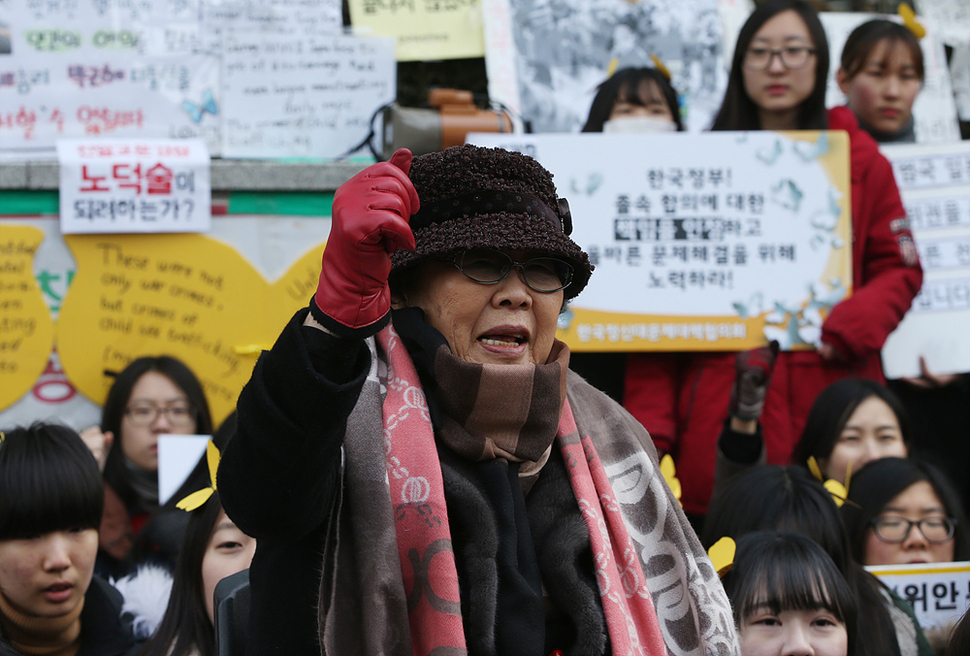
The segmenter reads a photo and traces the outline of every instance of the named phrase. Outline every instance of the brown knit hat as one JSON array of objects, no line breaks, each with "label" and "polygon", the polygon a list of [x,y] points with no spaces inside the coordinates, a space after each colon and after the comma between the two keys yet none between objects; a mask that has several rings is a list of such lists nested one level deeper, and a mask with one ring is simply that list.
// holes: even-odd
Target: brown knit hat
[{"label": "brown knit hat", "polygon": [[416,242],[415,251],[397,250],[392,255],[391,285],[402,272],[432,256],[446,255],[470,248],[492,248],[535,251],[559,257],[569,262],[574,268],[573,280],[563,293],[566,299],[574,298],[586,286],[593,268],[586,253],[568,236],[572,228],[567,203],[558,197],[550,173],[531,157],[502,149],[463,145],[414,158],[409,176],[417,191],[421,207],[410,219]]}]

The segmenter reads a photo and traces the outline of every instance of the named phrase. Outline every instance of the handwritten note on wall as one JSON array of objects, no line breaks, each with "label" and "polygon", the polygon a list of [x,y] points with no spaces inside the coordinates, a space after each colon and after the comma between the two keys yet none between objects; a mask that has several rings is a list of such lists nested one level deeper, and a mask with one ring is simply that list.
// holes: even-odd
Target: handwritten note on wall
[{"label": "handwritten note on wall", "polygon": [[352,24],[371,29],[375,35],[393,36],[397,38],[397,59],[402,61],[480,57],[485,53],[483,33],[482,8],[478,0],[349,0],[349,7]]},{"label": "handwritten note on wall", "polygon": [[85,396],[101,403],[112,381],[103,372],[122,370],[132,359],[146,353],[168,353],[185,360],[200,377],[215,416],[221,419],[233,408],[239,392],[248,379],[260,349],[269,348],[293,312],[305,306],[318,281],[321,246],[317,246],[302,257],[278,280],[271,285],[230,246],[203,235],[78,235],[65,237],[79,268],[61,308],[58,324],[59,335],[71,335],[58,343],[61,360],[70,380]]},{"label": "handwritten note on wall", "polygon": [[223,96],[225,105],[222,155],[229,158],[337,157],[362,141],[369,131],[369,119],[379,107],[393,100],[396,94],[396,70],[393,38],[359,38],[339,35],[295,37],[291,35],[254,32],[233,32],[223,37]]},{"label": "handwritten note on wall", "polygon": [[0,408],[11,404],[28,392],[47,364],[53,340],[53,323],[41,291],[34,278],[33,257],[43,238],[43,232],[35,227],[0,225]]}]

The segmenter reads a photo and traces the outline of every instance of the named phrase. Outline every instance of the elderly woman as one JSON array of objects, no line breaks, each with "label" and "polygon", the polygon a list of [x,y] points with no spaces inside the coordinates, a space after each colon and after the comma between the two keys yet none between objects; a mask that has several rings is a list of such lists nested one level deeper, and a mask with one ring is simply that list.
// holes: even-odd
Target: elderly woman
[{"label": "elderly woman", "polygon": [[239,427],[219,466],[219,490],[228,515],[259,545],[250,570],[252,603],[249,643],[257,654],[536,654],[737,654],[733,617],[718,577],[657,468],[655,451],[646,430],[616,404],[568,370],[569,349],[554,336],[560,311],[584,287],[592,270],[586,254],[568,237],[571,227],[567,203],[557,197],[551,175],[531,158],[504,150],[462,146],[414,159],[406,149],[358,174],[338,189],[318,288],[309,308],[299,312],[260,360],[238,402]]}]

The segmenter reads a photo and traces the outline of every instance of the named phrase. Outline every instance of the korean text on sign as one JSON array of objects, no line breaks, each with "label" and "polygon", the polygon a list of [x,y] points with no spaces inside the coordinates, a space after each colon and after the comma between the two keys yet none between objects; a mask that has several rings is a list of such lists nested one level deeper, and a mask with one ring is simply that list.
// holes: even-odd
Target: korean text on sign
[{"label": "korean text on sign", "polygon": [[62,233],[175,232],[205,232],[211,224],[211,190],[208,152],[200,139],[182,140],[93,141],[83,140],[58,141],[58,156],[60,164],[60,213]]}]

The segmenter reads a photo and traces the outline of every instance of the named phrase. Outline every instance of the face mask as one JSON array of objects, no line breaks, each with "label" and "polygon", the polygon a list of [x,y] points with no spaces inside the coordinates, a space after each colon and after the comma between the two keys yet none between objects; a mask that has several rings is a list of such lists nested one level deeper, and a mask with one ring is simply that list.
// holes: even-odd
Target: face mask
[{"label": "face mask", "polygon": [[651,117],[621,117],[604,122],[603,133],[651,133],[674,132],[677,130],[676,123],[670,120]]}]

